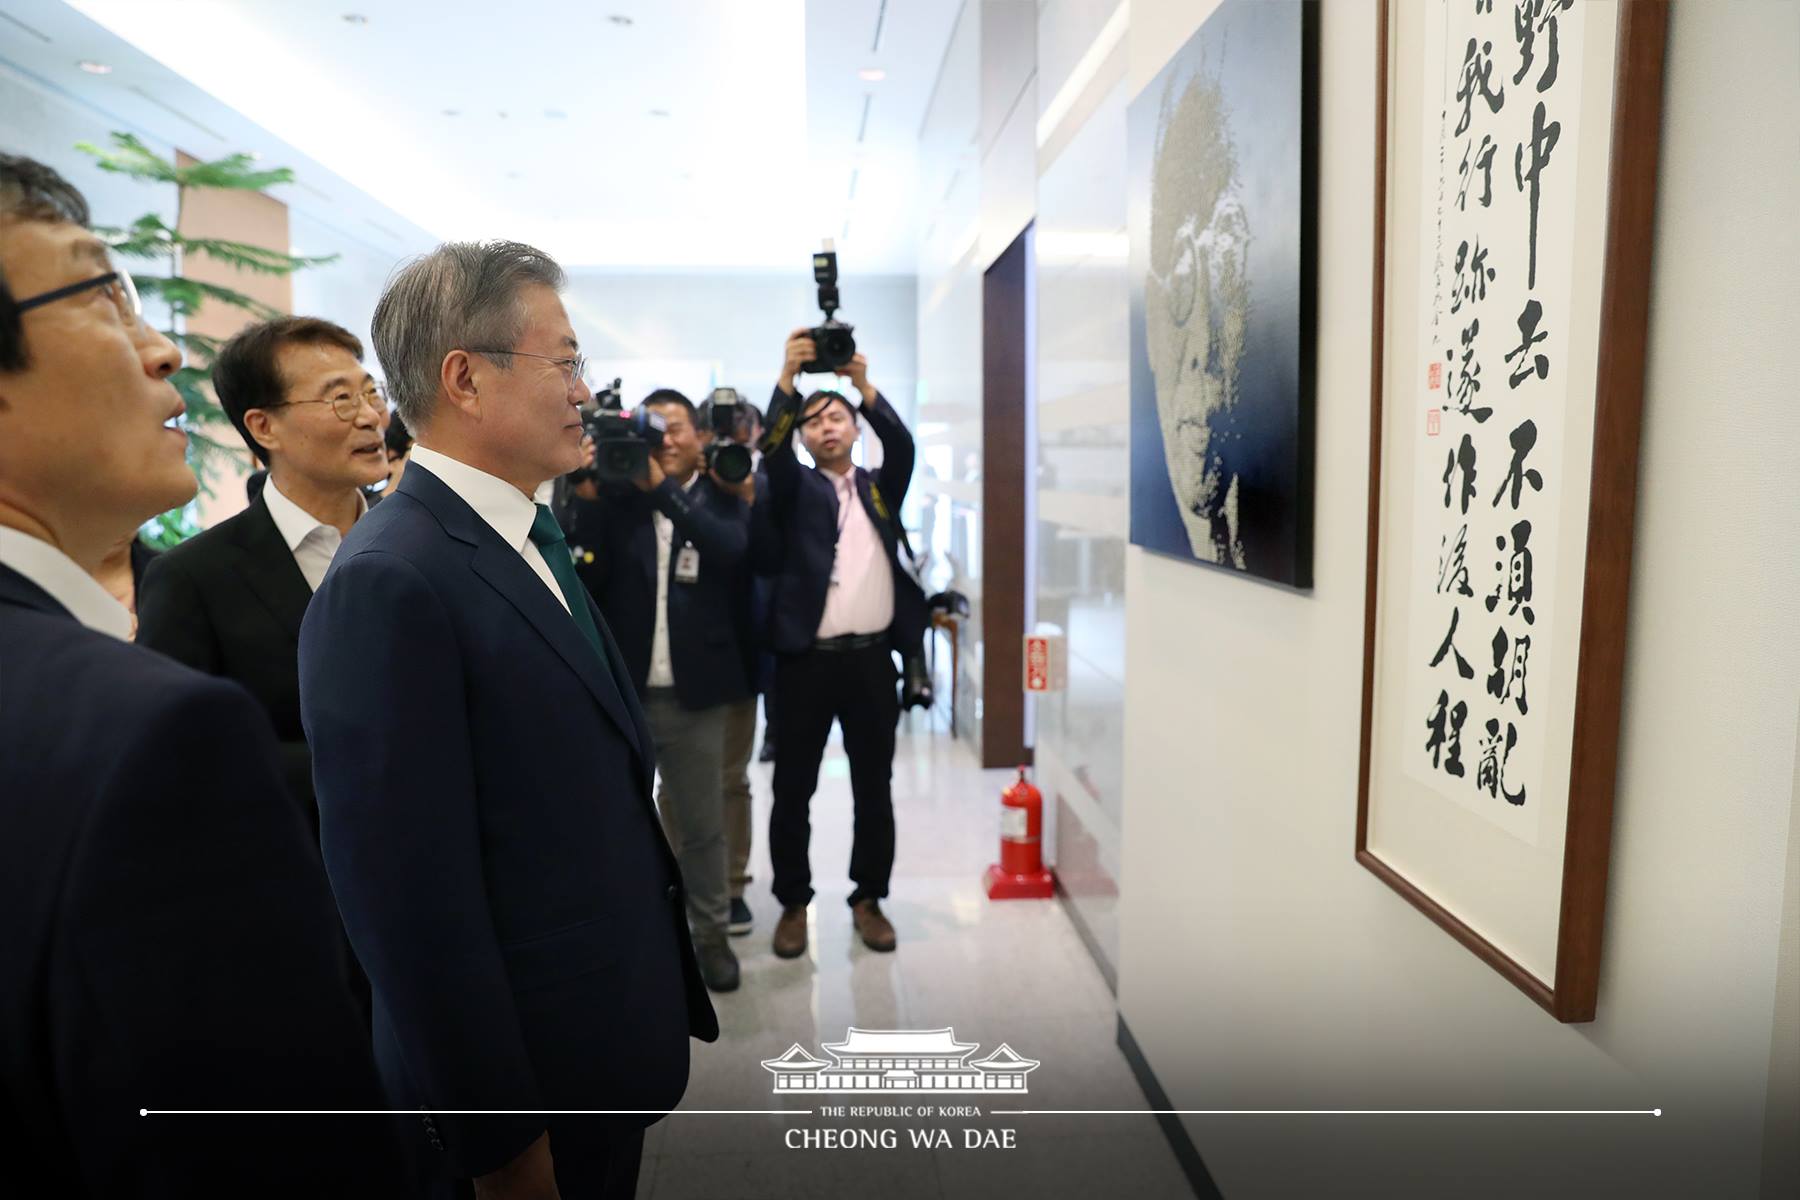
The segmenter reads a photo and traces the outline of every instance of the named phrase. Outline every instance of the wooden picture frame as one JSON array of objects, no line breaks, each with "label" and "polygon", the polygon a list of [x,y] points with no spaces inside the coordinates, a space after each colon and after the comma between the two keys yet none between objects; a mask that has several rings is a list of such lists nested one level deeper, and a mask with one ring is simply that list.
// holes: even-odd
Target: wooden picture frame
[{"label": "wooden picture frame", "polygon": [[[1431,308],[1421,302],[1423,272],[1415,272],[1410,283],[1404,278],[1406,264],[1428,260],[1424,251],[1410,257],[1404,239],[1421,239],[1421,222],[1406,223],[1407,210],[1392,229],[1389,215],[1423,193],[1421,187],[1404,194],[1394,184],[1416,166],[1419,182],[1436,179],[1438,247],[1431,260],[1442,267],[1446,203],[1443,136],[1449,122],[1440,115],[1436,176],[1429,176],[1428,138],[1410,139],[1422,127],[1405,122],[1428,117],[1428,85],[1443,83],[1441,65],[1451,40],[1447,31],[1440,44],[1431,42],[1432,21],[1460,35],[1462,27],[1480,19],[1461,12],[1468,0],[1455,0],[1457,15],[1433,17],[1427,6],[1384,0],[1379,18],[1370,468],[1363,694],[1355,855],[1358,861],[1430,919],[1561,1022],[1591,1021],[1596,1013],[1612,823],[1644,373],[1667,6],[1664,0],[1618,0],[1615,24],[1606,5],[1584,5],[1581,46],[1600,46],[1595,37],[1611,35],[1610,103],[1605,103],[1604,78],[1583,80],[1578,61],[1572,73],[1566,35],[1563,68],[1572,80],[1584,134],[1575,149],[1591,155],[1607,150],[1601,163],[1577,156],[1564,177],[1575,179],[1583,164],[1603,190],[1571,186],[1570,221],[1578,221],[1583,202],[1604,219],[1603,249],[1591,251],[1598,270],[1583,283],[1577,266],[1569,266],[1571,297],[1588,296],[1589,327],[1597,328],[1597,344],[1585,345],[1570,336],[1559,365],[1572,364],[1570,393],[1586,395],[1585,355],[1592,354],[1591,458],[1585,480],[1569,472],[1557,499],[1543,501],[1563,513],[1585,509],[1585,540],[1576,545],[1581,524],[1569,519],[1551,529],[1567,543],[1551,543],[1578,569],[1552,585],[1574,595],[1573,577],[1580,575],[1579,601],[1556,609],[1554,631],[1563,635],[1574,625],[1580,630],[1574,646],[1551,642],[1549,703],[1537,695],[1545,744],[1567,745],[1566,793],[1560,791],[1562,752],[1542,750],[1543,769],[1538,796],[1550,795],[1540,810],[1555,818],[1539,823],[1538,843],[1528,846],[1491,822],[1518,815],[1503,809],[1484,823],[1478,810],[1436,800],[1433,787],[1448,795],[1462,780],[1419,783],[1418,765],[1408,766],[1419,738],[1441,739],[1443,706],[1438,705],[1439,729],[1415,725],[1417,712],[1403,712],[1407,663],[1422,671],[1404,651],[1419,640],[1399,637],[1423,623],[1418,611],[1445,602],[1445,551],[1426,546],[1426,554],[1437,554],[1437,597],[1420,598],[1421,537],[1406,543],[1383,526],[1405,516],[1419,526],[1421,465],[1427,461],[1422,438],[1438,434],[1429,408],[1422,426],[1413,426],[1426,380],[1406,375],[1426,361],[1416,351],[1424,345],[1422,312],[1439,313],[1444,296],[1441,287],[1433,294]],[[1536,877],[1546,893],[1559,880],[1558,892],[1535,897],[1538,916],[1531,935],[1502,936],[1495,929],[1513,918],[1510,913],[1496,915],[1491,897],[1502,894],[1509,882]],[[1465,885],[1459,866],[1475,865],[1477,876],[1488,866],[1490,849],[1495,859],[1525,864],[1515,871],[1495,865],[1492,880],[1479,879]],[[1413,22],[1406,32],[1429,53],[1401,60],[1394,52],[1403,34],[1396,21]],[[1409,97],[1402,62],[1424,81],[1409,109],[1391,106],[1396,96]],[[1536,199],[1531,202],[1531,273],[1535,285],[1538,268]],[[1507,375],[1489,372],[1489,396],[1505,403]],[[1506,188],[1517,178],[1523,193],[1524,154],[1516,164],[1504,158]],[[1567,460],[1579,464],[1584,436],[1568,438]],[[1530,78],[1522,88],[1508,77],[1503,84],[1531,104]],[[1467,407],[1451,410],[1449,391],[1443,393],[1444,416],[1473,416]],[[1413,321],[1409,328],[1389,319],[1397,302]],[[1412,589],[1394,587],[1395,579],[1409,569],[1414,572]],[[1519,322],[1527,354],[1519,363],[1529,363],[1532,334]],[[1391,479],[1383,476],[1384,458],[1398,464]],[[1598,114],[1610,118],[1606,126],[1587,132]],[[1528,46],[1521,46],[1522,73],[1531,62]],[[1439,370],[1427,367],[1431,387],[1438,387]],[[1495,649],[1495,676],[1502,675],[1501,650]],[[1510,22],[1512,4],[1502,3],[1500,17]],[[1451,666],[1468,671],[1460,650]],[[1526,594],[1530,594],[1530,559],[1526,559]],[[1448,601],[1459,614],[1463,602],[1450,595]],[[1574,422],[1579,436],[1586,422],[1585,414]],[[1519,509],[1519,488],[1513,486],[1513,509]],[[1585,498],[1573,491],[1581,481],[1587,485]],[[1456,564],[1462,564],[1462,539],[1458,538]],[[1454,621],[1443,645],[1453,646]],[[1478,54],[1475,40],[1468,41],[1468,54]],[[1454,451],[1444,477],[1453,476]],[[1555,803],[1559,793],[1565,797],[1564,812]],[[1494,171],[1495,186],[1501,186],[1501,171]],[[1565,687],[1560,701],[1556,688],[1559,680]],[[1555,860],[1560,837],[1560,871]],[[1499,147],[1510,158],[1512,145]],[[1509,751],[1513,727],[1507,725]],[[1429,344],[1438,349],[1435,331]],[[1407,346],[1416,353],[1403,358]]]}]

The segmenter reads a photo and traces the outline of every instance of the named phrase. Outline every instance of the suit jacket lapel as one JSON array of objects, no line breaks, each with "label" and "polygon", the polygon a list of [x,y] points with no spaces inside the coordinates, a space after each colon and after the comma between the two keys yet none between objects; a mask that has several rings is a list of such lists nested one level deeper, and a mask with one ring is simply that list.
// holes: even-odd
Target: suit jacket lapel
[{"label": "suit jacket lapel", "polygon": [[238,523],[236,542],[241,558],[239,565],[249,587],[260,598],[283,628],[297,641],[301,624],[313,593],[267,507],[265,500],[259,496]]},{"label": "suit jacket lapel", "polygon": [[[517,610],[573,670],[633,748],[640,760],[646,759],[648,740],[640,738],[624,695],[611,672],[605,668],[570,616],[516,549],[506,544],[455,492],[423,466],[409,465],[399,488],[434,513],[449,535],[472,546],[471,568]],[[616,660],[616,647],[609,654]]]}]

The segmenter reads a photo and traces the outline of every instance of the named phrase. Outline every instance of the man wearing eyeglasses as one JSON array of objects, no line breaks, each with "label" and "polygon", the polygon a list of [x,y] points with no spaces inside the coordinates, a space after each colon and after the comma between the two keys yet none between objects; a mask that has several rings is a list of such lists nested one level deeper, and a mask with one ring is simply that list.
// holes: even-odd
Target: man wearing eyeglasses
[{"label": "man wearing eyeglasses", "polygon": [[392,1196],[404,1189],[388,1124],[378,1119],[169,1117],[163,1110],[362,1109],[385,1107],[364,1028],[343,977],[337,920],[316,847],[284,792],[269,721],[240,688],[128,643],[129,615],[91,575],[113,546],[153,515],[187,502],[195,493],[172,375],[181,362],[177,348],[143,322],[134,288],[90,231],[84,199],[53,170],[27,159],[0,154],[0,1097],[0,1154],[8,1177],[52,1196]]},{"label": "man wearing eyeglasses", "polygon": [[580,405],[591,398],[573,328],[558,293],[565,275],[549,256],[517,242],[448,243],[397,271],[374,310],[372,334],[396,408],[417,441],[399,487],[351,530],[306,613],[300,637],[300,702],[313,753],[325,862],[348,934],[373,986],[376,1055],[395,1107],[420,1111],[419,1134],[447,1173],[473,1179],[478,1197],[634,1197],[645,1125],[677,1104],[687,1085],[690,1036],[714,1041],[719,1030],[687,929],[681,876],[653,806],[654,745],[621,651],[577,576],[563,531],[545,500],[551,483],[584,462]]},{"label": "man wearing eyeglasses", "polygon": [[344,537],[367,508],[361,488],[387,476],[382,430],[383,396],[363,364],[361,341],[337,324],[311,317],[283,317],[246,328],[225,344],[212,367],[212,380],[220,404],[254,456],[270,472],[264,489],[246,509],[166,553],[150,566],[139,602],[139,642],[206,673],[233,678],[261,702],[275,725],[289,788],[316,834],[318,825],[310,756],[301,719],[297,656],[302,617]]}]

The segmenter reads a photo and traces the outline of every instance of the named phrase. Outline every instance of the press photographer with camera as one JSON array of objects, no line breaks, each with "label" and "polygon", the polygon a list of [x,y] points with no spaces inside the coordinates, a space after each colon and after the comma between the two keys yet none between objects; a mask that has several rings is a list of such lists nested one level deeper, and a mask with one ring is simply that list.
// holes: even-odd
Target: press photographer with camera
[{"label": "press photographer with camera", "polygon": [[729,896],[721,782],[727,711],[751,696],[741,636],[742,577],[748,552],[749,508],[754,496],[747,450],[740,455],[708,455],[696,427],[696,406],[678,390],[658,389],[630,417],[613,412],[588,423],[597,437],[595,466],[571,486],[566,510],[579,574],[617,640],[627,672],[642,699],[663,781],[656,801],[683,876],[690,924],[702,979],[712,991],[731,991],[739,985],[739,965],[727,942]]},{"label": "press photographer with camera", "polygon": [[[806,907],[812,898],[809,809],[833,721],[840,723],[850,766],[854,811],[850,904],[857,933],[871,950],[892,951],[898,940],[879,903],[887,894],[895,847],[891,781],[899,706],[894,653],[915,654],[922,637],[925,598],[899,560],[903,534],[897,519],[916,460],[913,438],[870,379],[868,361],[856,351],[850,327],[836,321],[835,256],[828,251],[814,261],[828,323],[815,329],[797,329],[788,337],[762,448],[770,502],[754,511],[757,566],[775,576],[768,635],[777,657],[775,692],[779,719],[769,837],[775,896],[784,908],[772,940],[777,956],[798,957],[806,947]],[[849,378],[861,403],[835,391],[816,391],[799,401],[796,380],[804,373],[839,373]],[[862,417],[882,443],[883,463],[872,473],[851,461]],[[796,427],[816,465],[808,469],[797,459],[791,436]]]}]

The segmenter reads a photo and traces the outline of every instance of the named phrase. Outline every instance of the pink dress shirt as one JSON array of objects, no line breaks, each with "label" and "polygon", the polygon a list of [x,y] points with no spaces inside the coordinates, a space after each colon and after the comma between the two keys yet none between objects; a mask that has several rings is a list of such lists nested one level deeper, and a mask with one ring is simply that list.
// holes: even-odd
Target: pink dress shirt
[{"label": "pink dress shirt", "polygon": [[846,635],[882,633],[892,624],[894,609],[894,582],[885,547],[856,491],[854,467],[840,474],[824,469],[821,473],[832,482],[837,493],[839,530],[830,585],[817,637],[823,639]]}]

